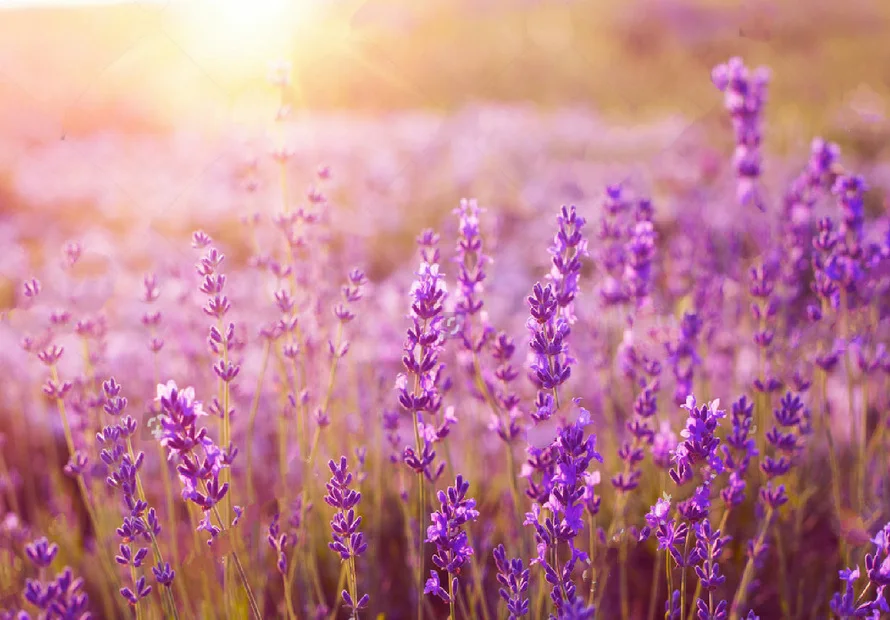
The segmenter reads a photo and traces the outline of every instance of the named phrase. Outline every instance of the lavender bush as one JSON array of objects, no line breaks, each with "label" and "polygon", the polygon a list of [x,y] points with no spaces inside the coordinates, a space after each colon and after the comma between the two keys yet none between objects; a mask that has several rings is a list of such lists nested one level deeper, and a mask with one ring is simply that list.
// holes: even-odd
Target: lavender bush
[{"label": "lavender bush", "polygon": [[[404,266],[383,268],[363,236],[339,224],[362,194],[348,189],[352,160],[304,171],[285,143],[252,164],[243,184],[243,210],[237,229],[210,220],[138,260],[120,247],[112,287],[89,286],[89,243],[66,243],[60,260],[24,261],[13,307],[2,314],[0,446],[0,617],[5,618],[568,618],[879,618],[890,613],[890,498],[887,319],[890,314],[890,218],[867,209],[868,182],[845,166],[839,148],[816,137],[797,170],[770,172],[766,146],[769,73],[734,58],[711,73],[732,124],[735,151],[693,199],[618,180],[604,182],[596,200],[579,190],[574,205],[553,200],[518,223],[514,211],[448,191],[449,216],[423,222]],[[288,123],[286,65],[272,75],[283,96],[276,123]]]}]

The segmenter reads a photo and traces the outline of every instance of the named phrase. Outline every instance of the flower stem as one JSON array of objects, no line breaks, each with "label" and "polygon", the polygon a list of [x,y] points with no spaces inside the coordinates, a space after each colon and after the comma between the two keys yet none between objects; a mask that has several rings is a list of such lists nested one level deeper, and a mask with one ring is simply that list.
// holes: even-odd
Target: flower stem
[{"label": "flower stem", "polygon": [[[99,542],[101,530],[99,520],[82,476],[77,474],[76,479],[78,488],[94,530],[94,534],[97,540],[97,546],[101,549],[100,554],[102,558],[101,566],[103,571],[111,582],[116,580],[113,570],[109,570],[111,560],[105,546]],[[76,451],[64,401],[61,397],[57,396],[55,400],[62,424],[69,455],[73,456]],[[101,588],[103,602],[107,613],[112,605],[108,599],[107,589]],[[59,385],[59,376],[55,365],[50,366],[51,379],[55,384]]]},{"label": "flower stem", "polygon": [[448,581],[449,603],[449,620],[456,620],[455,607],[455,594],[453,590],[453,579],[451,573],[448,573]]},{"label": "flower stem", "polygon": [[738,620],[740,616],[740,609],[747,595],[747,590],[753,577],[754,571],[754,562],[755,558],[760,551],[766,536],[767,531],[773,515],[774,510],[771,506],[767,508],[765,517],[759,533],[755,542],[754,549],[745,566],[741,580],[731,605],[730,612],[730,620]]}]

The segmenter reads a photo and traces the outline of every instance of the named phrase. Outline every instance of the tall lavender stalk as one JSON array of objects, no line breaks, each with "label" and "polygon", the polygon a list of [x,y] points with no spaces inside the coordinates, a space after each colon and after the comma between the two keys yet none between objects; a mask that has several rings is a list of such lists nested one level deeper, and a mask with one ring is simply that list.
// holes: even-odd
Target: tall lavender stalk
[{"label": "tall lavender stalk", "polygon": [[363,533],[359,530],[362,520],[361,516],[356,515],[355,508],[361,500],[361,493],[350,488],[354,476],[348,471],[346,456],[342,456],[338,464],[332,460],[327,464],[333,476],[326,486],[328,491],[324,501],[337,510],[331,522],[332,542],[328,545],[348,565],[348,590],[344,589],[341,593],[341,597],[349,610],[352,618],[358,618],[358,611],[366,607],[369,601],[369,594],[359,596],[356,560],[367,548]]},{"label": "tall lavender stalk", "polygon": [[761,174],[762,158],[761,146],[763,109],[765,105],[770,74],[767,68],[759,68],[752,74],[744,64],[741,58],[733,57],[729,61],[714,68],[712,72],[712,80],[715,86],[725,94],[725,107],[730,113],[735,134],[736,148],[733,160],[738,179],[737,188],[737,200],[740,205],[753,205],[762,211],[767,210],[761,192],[757,184]]},{"label": "tall lavender stalk", "polygon": [[[441,472],[441,467],[435,474],[432,468],[436,454],[428,437],[421,433],[424,411],[434,415],[441,406],[438,383],[443,366],[439,361],[439,354],[444,338],[441,325],[446,286],[438,264],[439,251],[436,247],[438,236],[431,229],[422,233],[418,240],[421,250],[422,263],[416,274],[418,278],[411,287],[411,303],[409,317],[412,323],[407,332],[402,360],[406,373],[398,377],[396,385],[399,395],[399,402],[404,412],[411,417],[414,430],[415,447],[404,449],[403,460],[418,476],[418,528],[422,527],[426,508],[424,476],[432,480]],[[423,537],[418,535],[417,595],[418,617],[423,618],[423,566],[424,562]]]},{"label": "tall lavender stalk", "polygon": [[432,525],[428,527],[426,541],[436,545],[437,551],[431,559],[437,568],[446,572],[448,577],[448,588],[447,593],[440,583],[438,573],[434,570],[430,572],[430,578],[426,581],[425,593],[436,595],[450,605],[449,620],[456,620],[455,605],[459,582],[457,578],[461,568],[475,552],[469,541],[465,527],[468,522],[477,520],[479,513],[475,508],[475,500],[466,497],[470,484],[459,474],[453,486],[444,491],[439,491],[437,495],[441,508],[431,514]]},{"label": "tall lavender stalk", "polygon": [[[206,427],[198,427],[198,418],[209,415],[203,410],[202,402],[196,401],[193,388],[179,389],[174,381],[168,381],[167,385],[157,385],[157,399],[161,406],[159,440],[168,452],[168,459],[177,461],[176,469],[183,487],[182,498],[200,508],[204,516],[197,527],[198,531],[205,531],[211,536],[207,543],[211,545],[220,535],[237,525],[243,512],[242,507],[234,506],[235,518],[229,523],[223,517],[217,507],[229,491],[228,483],[221,481],[221,472],[230,466],[237,452],[231,444],[226,450],[218,447],[208,435]],[[237,552],[233,550],[231,555],[255,619],[263,618]]]},{"label": "tall lavender stalk", "polygon": [[[529,468],[538,469],[542,476],[542,488],[536,494],[549,514],[544,514],[541,505],[535,502],[524,523],[534,528],[539,555],[531,563],[541,565],[547,582],[552,586],[550,596],[555,612],[551,617],[562,617],[580,604],[585,614],[587,609],[577,594],[572,573],[578,560],[587,561],[587,555],[575,546],[574,541],[584,526],[584,498],[587,493],[583,475],[593,460],[602,461],[602,457],[595,449],[596,435],[585,435],[584,429],[589,422],[589,412],[580,407],[577,399],[560,403],[559,389],[570,376],[573,359],[568,356],[567,338],[570,332],[570,322],[574,321],[573,304],[577,292],[582,256],[587,255],[587,244],[582,234],[585,219],[577,215],[575,208],[563,206],[557,219],[558,229],[550,249],[553,264],[547,285],[536,284],[528,300],[531,316],[527,324],[533,337],[530,345],[534,358],[530,376],[539,389],[533,417],[540,422],[547,422],[553,417],[557,422],[556,435],[542,448],[529,446]],[[568,546],[569,558],[562,562],[559,556],[561,544]],[[561,411],[561,406],[577,408],[577,412]],[[573,413],[574,421],[568,419]]]},{"label": "tall lavender stalk", "polygon": [[130,415],[123,415],[128,403],[126,398],[121,396],[121,386],[112,378],[102,384],[105,400],[103,407],[105,412],[120,423],[105,426],[97,435],[97,443],[104,446],[100,454],[102,461],[112,470],[106,480],[109,486],[120,491],[125,514],[122,525],[116,530],[120,539],[119,554],[114,558],[118,564],[129,567],[133,586],[121,588],[120,593],[136,611],[137,618],[142,616],[142,610],[138,602],[150,594],[153,586],[146,584],[144,575],[137,578],[137,570],[141,567],[148,549],[143,546],[132,552],[132,543],[140,539],[150,543],[156,564],[151,570],[158,585],[163,588],[163,597],[166,613],[178,619],[178,612],[171,588],[175,574],[169,563],[165,562],[158,542],[161,526],[155,509],[149,506],[139,473],[145,458],[144,452],[134,453],[132,439],[138,428],[137,422]]}]

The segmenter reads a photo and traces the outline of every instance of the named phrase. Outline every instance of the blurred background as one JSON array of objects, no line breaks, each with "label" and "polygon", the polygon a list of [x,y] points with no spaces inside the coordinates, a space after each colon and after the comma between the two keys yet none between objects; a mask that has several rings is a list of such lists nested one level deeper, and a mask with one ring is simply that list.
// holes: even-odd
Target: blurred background
[{"label": "blurred background", "polygon": [[[318,163],[333,164],[344,226],[373,240],[386,235],[379,268],[410,255],[413,232],[451,210],[461,196],[471,194],[505,212],[521,213],[598,198],[603,183],[634,175],[653,193],[727,173],[732,140],[721,94],[710,84],[710,68],[736,54],[750,66],[767,65],[773,70],[766,138],[777,171],[782,156],[801,166],[815,134],[839,142],[846,155],[871,166],[869,208],[883,208],[885,171],[879,159],[890,133],[886,112],[890,82],[890,3],[873,0],[728,1],[682,0],[277,0],[151,1],[91,4],[19,0],[0,3],[0,231],[0,242],[18,248],[0,257],[0,279],[41,260],[29,237],[62,243],[100,221],[134,249],[216,215],[221,226],[246,210],[240,186],[251,169],[260,176],[271,149],[284,145],[291,150],[293,175],[308,180]],[[289,60],[293,74],[284,98],[293,111],[282,136],[273,123],[281,95],[268,81],[271,64]]]}]

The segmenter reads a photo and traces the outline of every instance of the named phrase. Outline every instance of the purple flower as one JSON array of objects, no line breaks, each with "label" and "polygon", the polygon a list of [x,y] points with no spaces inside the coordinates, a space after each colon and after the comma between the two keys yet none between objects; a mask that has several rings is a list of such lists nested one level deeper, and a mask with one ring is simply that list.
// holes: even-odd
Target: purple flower
[{"label": "purple flower", "polygon": [[[404,411],[411,416],[416,424],[422,423],[422,413],[436,414],[441,407],[440,384],[443,367],[438,358],[444,338],[442,330],[443,305],[446,295],[446,286],[437,262],[439,253],[436,244],[439,236],[427,229],[418,239],[423,260],[417,273],[418,278],[412,285],[410,293],[412,300],[410,316],[413,324],[408,329],[403,347],[404,353],[402,361],[407,374],[398,376],[396,383],[400,404]],[[431,467],[435,455],[429,441],[404,450],[403,460],[411,469],[432,479],[436,477]]]},{"label": "purple flower", "polygon": [[[558,388],[569,379],[573,360],[568,355],[567,338],[570,332],[570,325],[575,319],[572,309],[573,302],[578,291],[578,282],[581,266],[581,257],[587,254],[586,244],[581,231],[585,223],[585,219],[577,215],[574,207],[564,207],[557,219],[559,227],[549,251],[552,256],[552,268],[548,277],[550,281],[546,286],[536,283],[531,294],[527,299],[530,309],[530,317],[526,324],[531,336],[530,347],[533,359],[530,369],[530,378],[539,390],[536,402],[536,411],[531,414],[537,420],[548,420],[554,411],[553,405],[559,406]],[[547,397],[552,395],[553,402]]]},{"label": "purple flower", "polygon": [[673,453],[675,467],[669,472],[672,479],[679,485],[692,479],[694,466],[701,465],[703,474],[706,470],[715,475],[723,472],[723,461],[717,454],[717,448],[720,442],[715,433],[719,420],[725,416],[725,412],[719,409],[719,399],[696,408],[695,396],[689,395],[683,407],[689,412],[685,428],[680,434],[683,439]]},{"label": "purple flower", "polygon": [[[332,460],[327,464],[333,476],[326,485],[327,493],[324,498],[325,502],[338,510],[331,521],[332,540],[328,547],[340,556],[341,560],[349,563],[351,593],[345,590],[341,593],[345,603],[350,608],[357,610],[366,606],[369,599],[368,594],[358,597],[355,559],[363,554],[367,547],[363,534],[359,529],[363,518],[355,514],[355,508],[361,500],[361,493],[350,488],[354,478],[348,470],[346,456],[341,456],[339,465]],[[283,539],[278,539],[279,555],[284,551]]]},{"label": "purple flower", "polygon": [[[884,592],[890,583],[890,523],[887,523],[871,541],[876,547],[875,553],[867,553],[865,559],[867,577],[870,583],[864,591],[857,597],[854,584],[860,579],[860,571],[858,567],[842,569],[839,573],[839,577],[844,583],[844,591],[835,593],[830,604],[832,611],[840,617],[867,617],[877,620],[890,611]],[[874,585],[874,599],[860,602],[868,590]]]},{"label": "purple flower", "polygon": [[850,235],[852,239],[857,241],[861,240],[864,220],[864,210],[863,195],[868,188],[863,178],[858,175],[838,175],[831,189],[833,194],[837,197],[842,213],[842,235]]},{"label": "purple flower", "polygon": [[198,506],[205,514],[198,528],[211,534],[211,542],[229,523],[220,523],[218,527],[212,524],[209,513],[227,495],[229,488],[228,483],[219,481],[222,469],[230,467],[237,452],[231,444],[225,450],[217,446],[208,435],[206,428],[197,426],[198,419],[206,415],[192,388],[179,389],[172,380],[165,385],[157,385],[157,397],[161,410],[158,416],[160,423],[159,442],[168,450],[168,460],[175,458],[178,462],[176,469],[183,487],[182,497]]},{"label": "purple flower", "polygon": [[446,603],[451,603],[451,598],[448,593],[441,585],[438,573],[434,570],[430,570],[430,579],[427,579],[425,583],[424,594],[430,594],[434,596],[437,596]]},{"label": "purple flower", "polygon": [[674,399],[677,405],[682,405],[691,393],[693,382],[695,367],[701,364],[701,360],[696,351],[697,340],[702,330],[703,323],[701,319],[696,313],[686,312],[681,320],[680,331],[677,341],[665,343],[665,347],[670,365],[676,381],[675,395]]},{"label": "purple flower", "polygon": [[716,66],[712,72],[712,80],[715,86],[725,94],[724,105],[731,115],[736,141],[734,164],[738,178],[737,197],[739,205],[754,204],[760,211],[765,211],[765,206],[756,185],[761,173],[761,160],[762,118],[770,75],[767,68],[759,68],[751,75],[741,58],[733,57],[727,63]]},{"label": "purple flower", "polygon": [[651,203],[647,201],[641,201],[644,207],[639,210],[637,222],[632,229],[631,236],[626,248],[626,260],[624,278],[626,288],[631,299],[635,300],[638,307],[642,305],[649,294],[652,282],[652,264],[655,254],[655,246],[656,234],[651,219]]},{"label": "purple flower", "polygon": [[[92,616],[87,610],[89,603],[88,595],[83,591],[84,581],[80,578],[74,578],[71,568],[66,567],[50,581],[26,579],[23,594],[25,600],[42,611],[41,618],[76,618],[80,620],[89,620]],[[25,549],[26,555],[35,566],[43,571],[51,564],[58,550],[57,546],[43,537],[27,545]]]},{"label": "purple flower", "polygon": [[624,285],[628,260],[627,254],[631,237],[631,227],[628,220],[632,202],[625,194],[624,188],[620,185],[608,185],[605,190],[605,197],[602,204],[602,216],[597,234],[598,243],[597,260],[597,267],[603,272],[602,277],[603,284],[599,288],[599,296],[604,306],[615,306],[625,304],[630,298],[630,293]]},{"label": "purple flower", "polygon": [[[558,614],[575,602],[575,586],[571,575],[578,559],[586,559],[586,555],[574,546],[574,540],[583,527],[583,512],[586,506],[585,496],[589,495],[585,473],[593,460],[602,462],[602,457],[595,449],[596,435],[584,436],[585,419],[580,420],[559,429],[557,440],[547,449],[549,464],[549,497],[544,505],[551,513],[541,523],[541,507],[536,503],[532,505],[532,512],[527,513],[525,524],[534,527],[538,556],[532,563],[541,565],[552,588],[551,597]],[[562,566],[552,566],[547,551],[558,547],[562,542],[567,544],[571,554]]]},{"label": "purple flower", "polygon": [[527,594],[529,583],[530,570],[524,567],[521,558],[508,559],[503,545],[499,545],[494,549],[493,554],[498,571],[497,579],[501,586],[499,594],[506,604],[510,620],[515,620],[529,614],[529,600]]},{"label": "purple flower", "polygon": [[470,484],[459,474],[454,485],[445,491],[440,491],[436,494],[440,504],[440,511],[434,511],[430,516],[432,524],[428,527],[426,541],[436,545],[437,551],[432,558],[433,563],[440,569],[448,573],[453,595],[456,591],[457,581],[456,576],[463,565],[475,552],[470,544],[464,527],[468,522],[477,520],[479,513],[475,508],[475,500],[466,497]]},{"label": "purple flower", "polygon": [[458,286],[456,297],[455,314],[460,321],[463,344],[467,350],[478,353],[484,344],[487,334],[485,330],[475,335],[472,331],[471,319],[482,310],[483,304],[481,296],[486,275],[485,268],[491,259],[483,253],[483,244],[479,229],[479,217],[482,211],[475,200],[462,199],[458,208],[453,212],[459,216],[459,236],[455,261],[458,265]]},{"label": "purple flower", "polygon": [[58,547],[55,543],[50,543],[44,536],[25,546],[25,554],[35,567],[42,568],[48,567],[54,560],[58,552]]},{"label": "purple flower", "polygon": [[582,233],[586,220],[577,214],[574,204],[568,207],[563,205],[557,218],[558,230],[548,251],[552,256],[552,266],[548,279],[552,283],[561,315],[570,323],[574,323],[573,304],[576,295],[579,291],[578,284],[581,268],[581,258],[588,255],[587,242]]}]

